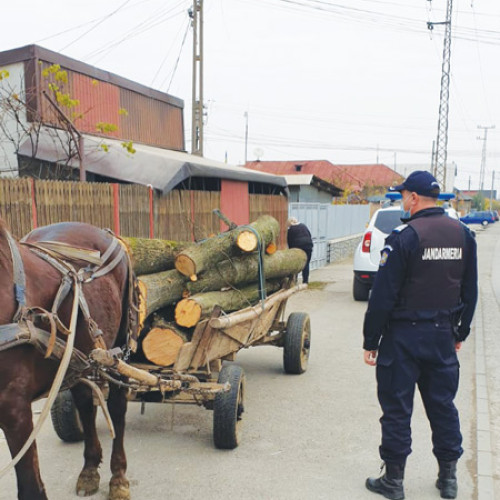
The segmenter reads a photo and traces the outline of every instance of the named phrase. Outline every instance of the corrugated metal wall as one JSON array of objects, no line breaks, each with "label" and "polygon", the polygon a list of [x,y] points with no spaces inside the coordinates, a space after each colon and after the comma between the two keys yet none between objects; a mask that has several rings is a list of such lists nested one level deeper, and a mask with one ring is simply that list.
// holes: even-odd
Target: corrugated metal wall
[{"label": "corrugated metal wall", "polygon": [[[80,100],[79,106],[70,110],[62,109],[75,124],[79,131],[98,135],[96,124],[100,122],[117,125],[118,130],[107,134],[107,136],[180,151],[184,150],[183,109],[172,104],[123,88],[111,83],[96,79],[74,71],[66,70],[68,75],[68,84],[59,84],[64,94],[68,93],[71,98]],[[45,123],[60,126],[61,119],[57,112],[47,99],[41,94],[45,90],[50,96],[49,83],[55,83],[52,73],[47,77],[42,76],[42,71],[53,64],[42,60],[39,70],[39,107],[42,119]],[[33,79],[32,72],[27,72],[27,78]],[[127,114],[120,114],[120,110],[126,110]]]},{"label": "corrugated metal wall", "polygon": [[128,116],[121,116],[120,127],[123,136],[132,140],[150,145],[176,150],[184,150],[184,143],[182,109],[173,106],[167,103],[156,100],[126,89],[120,89],[120,106],[128,111]]}]

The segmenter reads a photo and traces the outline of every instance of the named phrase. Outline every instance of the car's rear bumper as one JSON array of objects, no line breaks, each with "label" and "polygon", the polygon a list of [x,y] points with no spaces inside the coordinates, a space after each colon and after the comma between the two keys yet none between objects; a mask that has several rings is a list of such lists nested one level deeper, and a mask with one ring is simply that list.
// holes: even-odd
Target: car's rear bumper
[{"label": "car's rear bumper", "polygon": [[370,286],[370,288],[373,284],[376,274],[376,272],[366,271],[356,271],[355,269],[354,274],[355,278],[360,282]]}]

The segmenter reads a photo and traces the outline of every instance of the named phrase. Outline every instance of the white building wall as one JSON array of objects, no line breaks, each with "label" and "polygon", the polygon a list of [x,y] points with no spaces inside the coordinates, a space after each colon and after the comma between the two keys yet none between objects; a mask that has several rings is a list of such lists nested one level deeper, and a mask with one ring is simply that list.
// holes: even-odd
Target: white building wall
[{"label": "white building wall", "polygon": [[25,132],[27,124],[26,111],[25,107],[20,104],[19,115],[20,123],[18,123],[13,114],[5,105],[5,99],[13,94],[17,94],[21,100],[25,101],[25,87],[24,62],[14,64],[0,67],[0,70],[8,70],[9,76],[0,80],[0,176],[5,177],[14,177],[18,175],[18,165],[16,153],[18,147],[20,143],[26,136]]}]

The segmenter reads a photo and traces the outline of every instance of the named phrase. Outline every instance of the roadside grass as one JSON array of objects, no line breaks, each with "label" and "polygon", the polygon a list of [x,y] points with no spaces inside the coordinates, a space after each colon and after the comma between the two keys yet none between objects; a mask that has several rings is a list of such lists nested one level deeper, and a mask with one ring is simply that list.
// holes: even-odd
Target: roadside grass
[{"label": "roadside grass", "polygon": [[310,281],[308,284],[308,289],[311,290],[322,290],[326,287],[328,283],[323,281]]}]

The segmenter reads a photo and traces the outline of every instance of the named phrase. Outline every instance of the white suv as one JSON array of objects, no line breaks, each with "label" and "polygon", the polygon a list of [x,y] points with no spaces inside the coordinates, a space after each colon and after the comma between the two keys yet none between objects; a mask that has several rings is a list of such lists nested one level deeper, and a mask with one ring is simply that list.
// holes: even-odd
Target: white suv
[{"label": "white suv", "polygon": [[364,301],[368,300],[370,290],[373,284],[375,276],[379,266],[380,257],[380,253],[384,245],[385,240],[395,227],[402,224],[401,218],[403,211],[399,205],[379,209],[374,213],[363,235],[362,240],[356,249],[354,255],[353,299],[357,301]]},{"label": "white suv", "polygon": [[[370,289],[371,289],[379,266],[380,254],[386,238],[392,231],[396,227],[402,224],[401,217],[403,213],[402,209],[399,205],[395,205],[384,208],[378,209],[373,215],[363,235],[362,240],[355,251],[354,256],[353,297],[355,301],[368,301]],[[453,208],[445,204],[443,207],[448,216],[458,220],[459,216]]]}]

